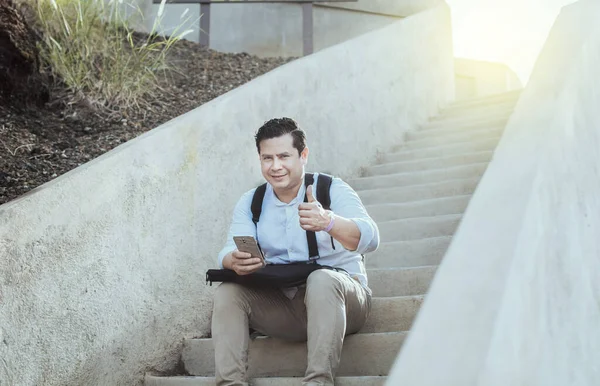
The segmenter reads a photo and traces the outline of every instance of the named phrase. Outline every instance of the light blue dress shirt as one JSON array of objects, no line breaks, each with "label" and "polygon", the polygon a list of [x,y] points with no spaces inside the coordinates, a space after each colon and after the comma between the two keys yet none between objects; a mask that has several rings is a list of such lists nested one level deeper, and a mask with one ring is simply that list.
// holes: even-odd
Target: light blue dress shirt
[{"label": "light blue dress shirt", "polygon": [[[221,269],[223,258],[229,253],[235,250],[234,236],[252,236],[257,239],[268,263],[279,264],[309,260],[306,233],[300,226],[298,210],[299,204],[303,202],[306,190],[303,183],[297,195],[290,203],[283,203],[276,196],[271,185],[267,184],[261,215],[256,227],[252,221],[251,204],[255,188],[245,193],[238,202],[234,210],[232,221],[225,246],[218,255],[218,262]],[[368,214],[356,192],[347,184],[338,178],[334,178],[330,189],[331,209],[334,213],[352,221],[358,226],[361,234],[358,246],[355,251],[346,250],[335,238],[333,249],[330,235],[323,231],[316,233],[319,255],[318,263],[344,269],[353,277],[358,279],[364,286],[369,286],[362,255],[376,250],[379,244],[379,231],[377,225]],[[315,181],[312,192],[317,192],[317,173],[315,173]]]}]

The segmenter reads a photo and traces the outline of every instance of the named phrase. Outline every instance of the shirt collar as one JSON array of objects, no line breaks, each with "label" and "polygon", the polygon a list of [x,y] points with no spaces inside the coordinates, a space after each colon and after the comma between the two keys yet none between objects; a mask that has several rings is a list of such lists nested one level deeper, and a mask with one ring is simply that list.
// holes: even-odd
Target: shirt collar
[{"label": "shirt collar", "polygon": [[287,204],[279,200],[275,194],[273,190],[273,188],[271,184],[267,183],[267,192],[272,198],[276,206],[290,206],[298,204],[304,201],[304,198],[306,191],[304,180],[303,181],[302,185],[301,185],[297,195],[291,202]]}]

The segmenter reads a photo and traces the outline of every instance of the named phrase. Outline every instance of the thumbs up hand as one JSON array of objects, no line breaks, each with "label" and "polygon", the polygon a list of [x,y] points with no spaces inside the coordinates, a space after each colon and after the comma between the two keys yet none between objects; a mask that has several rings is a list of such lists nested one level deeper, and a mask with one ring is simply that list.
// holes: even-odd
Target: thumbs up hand
[{"label": "thumbs up hand", "polygon": [[324,209],[320,203],[315,198],[313,194],[313,187],[311,184],[307,189],[306,194],[308,201],[307,203],[301,203],[298,208],[300,225],[304,230],[313,231],[321,231],[327,228],[331,221],[333,214],[333,212]]},{"label": "thumbs up hand", "polygon": [[308,201],[308,203],[315,203],[319,205],[319,206],[321,205],[316,199],[313,195],[313,185],[309,185],[307,188],[306,193]]}]

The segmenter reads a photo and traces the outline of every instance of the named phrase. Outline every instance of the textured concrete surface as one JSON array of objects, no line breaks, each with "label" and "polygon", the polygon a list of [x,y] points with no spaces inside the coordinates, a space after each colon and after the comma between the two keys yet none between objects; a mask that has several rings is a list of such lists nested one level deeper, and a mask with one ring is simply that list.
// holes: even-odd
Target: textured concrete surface
[{"label": "textured concrete surface", "polygon": [[[390,333],[364,333],[346,336],[340,364],[337,372],[337,376],[386,375],[390,368],[406,336],[406,332],[394,332]],[[305,342],[291,342],[265,337],[260,337],[250,341],[248,373],[248,377],[299,377],[305,374],[307,363],[307,348]],[[214,376],[214,352],[212,339],[190,339],[185,341],[182,357],[187,371],[190,375]]]},{"label": "textured concrete surface", "polygon": [[467,112],[470,114],[479,113],[483,110],[496,110],[504,107],[508,104],[515,105],[520,99],[523,90],[516,90],[509,92],[481,97],[456,101],[448,105],[447,108],[442,111],[438,118],[444,117],[446,114],[453,115],[463,114]]},{"label": "textured concrete surface", "polygon": [[[438,169],[446,167],[469,165],[481,163],[486,163],[490,161],[493,154],[491,150],[482,151],[457,155],[443,156],[430,159],[404,161],[388,162],[369,168],[369,172],[375,175],[410,172],[420,172],[424,170]],[[408,138],[418,140],[423,137],[409,135]]]},{"label": "textured concrete surface", "polygon": [[[407,172],[384,175],[356,178],[350,180],[351,185],[357,190],[369,190],[381,188],[388,188],[396,186],[421,185],[434,183],[441,180],[445,177],[449,179],[462,179],[474,177],[480,177],[485,171],[487,167],[487,162],[472,164],[438,168],[432,170],[413,172]],[[394,160],[389,155],[384,158]]]},{"label": "textured concrete surface", "polygon": [[457,132],[451,131],[435,137],[428,137],[408,142],[406,148],[414,150],[422,148],[444,146],[451,143],[471,142],[484,139],[497,138],[501,135],[504,125],[488,125],[484,126],[477,126],[477,130],[473,130],[466,132]]},{"label": "textured concrete surface", "polygon": [[[418,132],[419,135],[426,136],[436,136],[441,135],[445,132],[447,133],[466,130],[473,127],[479,127],[486,126],[491,127],[498,126],[505,127],[507,122],[507,117],[511,114],[507,111],[503,109],[496,112],[486,112],[485,115],[479,116],[471,116],[467,119],[460,117],[449,117],[443,120],[434,120],[423,127],[424,130]],[[506,109],[511,111],[514,109]]]},{"label": "textured concrete surface", "polygon": [[443,6],[411,17],[385,28],[286,65],[204,105],[7,204],[0,207],[0,383],[13,386],[140,385],[144,371],[169,371],[176,366],[183,338],[204,336],[208,333],[212,288],[204,283],[206,269],[215,265],[215,256],[223,244],[233,205],[243,192],[262,181],[252,134],[263,122],[273,117],[287,115],[296,118],[308,133],[311,154],[308,170],[322,170],[344,177],[357,176],[361,166],[371,163],[393,143],[402,143],[404,132],[415,129],[453,96],[452,55],[449,10]]},{"label": "textured concrete surface", "polygon": [[598,69],[600,65],[600,29],[597,21],[600,5],[597,1],[583,0],[563,9],[554,26],[492,161],[468,207],[461,225],[440,267],[421,311],[388,380],[387,385],[438,386],[485,386],[516,385],[540,386],[597,385],[600,379],[600,309],[598,305],[600,301],[600,244],[597,237],[600,232],[600,151],[600,102]]},{"label": "textured concrete surface", "polygon": [[451,143],[418,149],[396,149],[397,151],[384,155],[382,159],[390,162],[423,158],[431,158],[439,156],[455,155],[470,152],[489,150],[495,148],[500,138],[500,135],[467,142]]},{"label": "textured concrete surface", "polygon": [[[148,375],[145,380],[145,386],[215,386],[215,379],[211,377],[183,376],[175,377],[163,377]],[[366,376],[362,377],[335,377],[335,386],[382,386],[385,381],[385,377],[375,376]],[[302,377],[270,377],[268,378],[258,378],[251,380],[250,385],[253,386],[301,386]]]},{"label": "textured concrete surface", "polygon": [[368,268],[412,267],[416,267],[438,265],[442,259],[451,241],[452,236],[436,237],[405,241],[383,242],[377,251],[369,255],[366,262]]},{"label": "textured concrete surface", "polygon": [[369,190],[361,192],[361,199],[365,205],[379,204],[408,202],[459,195],[469,195],[473,193],[480,179],[479,177],[473,178],[450,180],[420,185],[390,188],[383,188],[375,190]]},{"label": "textured concrete surface", "polygon": [[461,58],[455,59],[456,86],[456,99],[459,100],[502,93],[513,90],[522,89],[523,86],[519,78],[514,71],[505,64]]},{"label": "textured concrete surface", "polygon": [[441,120],[456,119],[468,114],[465,116],[481,118],[489,117],[491,115],[495,115],[502,112],[513,111],[520,95],[520,93],[517,94],[507,93],[511,98],[505,102],[492,105],[484,105],[477,108],[473,107],[466,111],[464,109],[453,107],[459,105],[459,102],[454,102],[448,106],[449,108],[444,109],[438,116],[431,120],[431,122],[437,122]]},{"label": "textured concrete surface", "polygon": [[462,214],[454,214],[452,215],[444,215],[429,217],[410,218],[381,222],[378,225],[380,232],[381,241],[403,241],[444,236],[453,235],[460,222]]},{"label": "textured concrete surface", "polygon": [[[354,377],[335,377],[335,386],[383,386],[385,377],[375,376],[356,376]],[[250,384],[253,386],[301,386],[301,378],[289,378],[273,377],[271,378],[259,378]]]},{"label": "textured concrete surface", "polygon": [[[368,269],[367,272],[370,282],[370,287],[373,292],[373,296],[379,297],[408,296],[426,294],[438,266],[423,266],[425,267],[402,268]],[[371,266],[370,261],[366,263]]]},{"label": "textured concrete surface", "polygon": [[404,203],[396,203],[376,205],[368,205],[367,209],[371,217],[378,222],[388,221],[396,219],[400,219],[422,217],[435,216],[451,214],[458,214],[464,212],[470,200],[471,195],[462,195],[458,196],[453,196],[416,201]]},{"label": "textured concrete surface", "polygon": [[[423,295],[419,294],[414,296],[400,296],[374,297],[371,312],[367,321],[360,331],[362,333],[377,333],[388,332],[407,331],[409,330],[424,299]],[[385,279],[393,279],[393,277],[388,277]]]},{"label": "textured concrete surface", "polygon": [[[438,156],[448,156],[480,151],[486,151],[494,148],[500,139],[501,133],[493,133],[490,136],[469,141],[461,141],[452,143],[438,144],[429,147],[410,149],[395,149],[396,151],[384,155],[382,159],[389,162],[398,162],[413,159],[417,159],[434,158]],[[428,173],[436,173],[441,169],[429,170]]]}]

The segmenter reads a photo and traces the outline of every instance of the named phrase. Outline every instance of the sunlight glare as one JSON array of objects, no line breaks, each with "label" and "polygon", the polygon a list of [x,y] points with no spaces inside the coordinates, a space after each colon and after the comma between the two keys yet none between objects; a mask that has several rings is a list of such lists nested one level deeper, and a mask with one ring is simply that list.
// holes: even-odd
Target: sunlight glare
[{"label": "sunlight glare", "polygon": [[575,2],[573,0],[448,0],[453,16],[453,28],[454,50],[456,57],[467,58],[502,63],[506,64],[515,71],[523,83],[527,81],[536,59],[546,39],[551,27],[563,6]]}]

